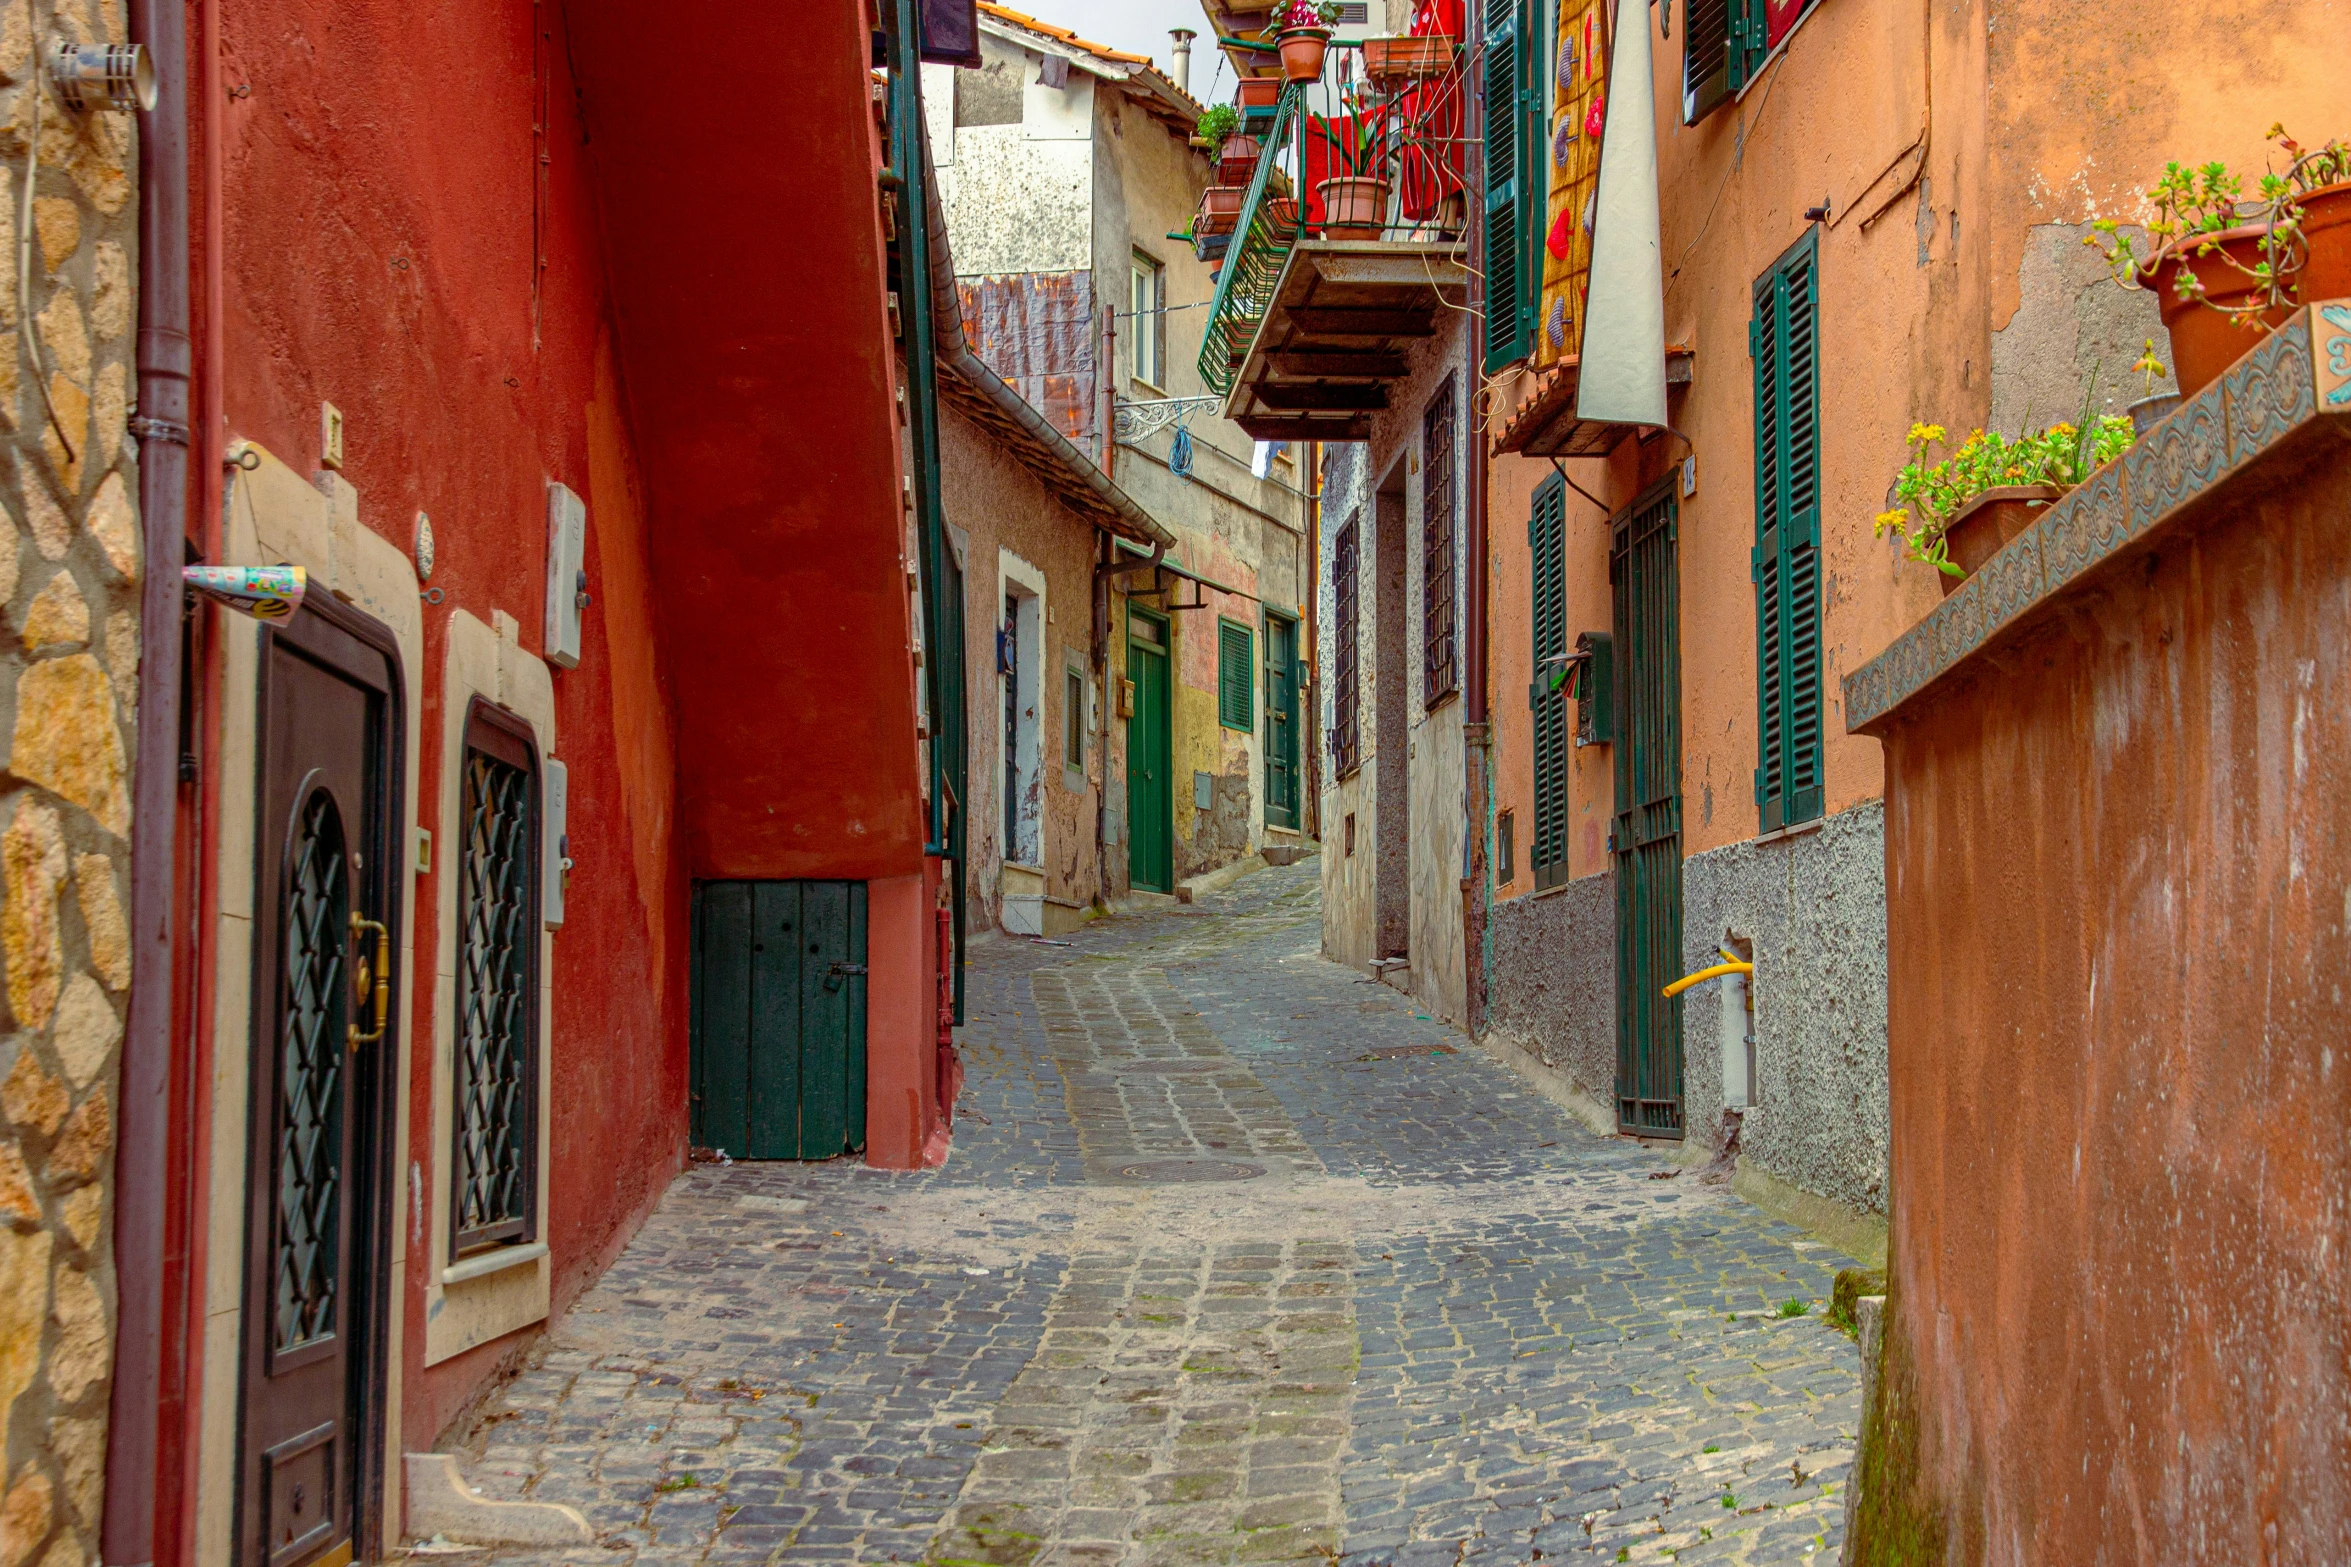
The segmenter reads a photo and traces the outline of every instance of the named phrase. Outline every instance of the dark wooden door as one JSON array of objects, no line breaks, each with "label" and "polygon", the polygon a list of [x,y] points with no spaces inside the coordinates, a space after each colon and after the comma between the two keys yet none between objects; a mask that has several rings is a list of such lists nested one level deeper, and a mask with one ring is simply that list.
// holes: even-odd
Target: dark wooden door
[{"label": "dark wooden door", "polygon": [[862,1149],[865,1140],[867,888],[861,881],[709,881],[694,888],[692,1005],[693,1141],[736,1158],[821,1160]]},{"label": "dark wooden door", "polygon": [[1173,891],[1171,744],[1168,621],[1130,609],[1129,677],[1135,690],[1128,734],[1128,827],[1130,847],[1130,883],[1137,888],[1163,892]]},{"label": "dark wooden door", "polygon": [[236,1534],[240,1567],[303,1567],[373,1554],[382,1433],[374,1429],[380,1399],[390,1184],[385,1176],[396,1042],[388,1018],[380,1026],[375,982],[397,946],[400,892],[397,694],[390,661],[358,617],[311,608],[265,637],[260,717],[241,1438]]},{"label": "dark wooden door", "polygon": [[1652,490],[1612,524],[1611,578],[1614,602],[1614,645],[1623,664],[1616,681],[1615,814],[1610,835],[1616,899],[1618,1121],[1621,1131],[1676,1139],[1683,1135],[1681,1001],[1660,993],[1680,972],[1682,937],[1678,613],[1676,509],[1669,482]]},{"label": "dark wooden door", "polygon": [[1266,817],[1269,825],[1296,830],[1301,817],[1296,637],[1297,622],[1269,615],[1266,626],[1267,730],[1266,742]]}]

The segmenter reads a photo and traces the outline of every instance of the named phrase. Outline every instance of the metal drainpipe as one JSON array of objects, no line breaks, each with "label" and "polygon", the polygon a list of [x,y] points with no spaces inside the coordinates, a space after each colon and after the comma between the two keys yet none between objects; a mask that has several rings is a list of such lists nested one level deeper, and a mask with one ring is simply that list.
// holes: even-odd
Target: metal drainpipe
[{"label": "metal drainpipe", "polygon": [[109,1567],[143,1567],[153,1561],[157,1504],[172,1033],[182,603],[187,504],[190,386],[189,198],[186,7],[177,0],[131,0],[130,35],[146,48],[158,80],[157,104],[140,125],[140,252],[137,415],[129,427],[139,441],[143,557],[131,889],[132,981],[119,1087],[114,1250],[118,1304],[100,1551]]},{"label": "metal drainpipe", "polygon": [[[1480,389],[1468,400],[1471,419],[1464,595],[1468,665],[1465,699],[1465,821],[1469,850],[1463,893],[1465,952],[1469,957],[1467,1002],[1471,1034],[1481,1033],[1485,1023],[1487,979],[1486,929],[1490,893],[1488,859],[1492,751],[1488,691],[1487,549],[1488,525],[1488,448],[1485,421],[1487,393],[1483,367],[1486,335],[1484,229],[1472,218],[1470,224],[1472,310],[1470,314],[1468,368],[1470,383]],[[1485,105],[1480,94],[1471,93],[1467,138],[1478,169],[1478,199],[1468,203],[1469,213],[1483,213]],[[1469,36],[1482,39],[1485,6],[1474,4]]]}]

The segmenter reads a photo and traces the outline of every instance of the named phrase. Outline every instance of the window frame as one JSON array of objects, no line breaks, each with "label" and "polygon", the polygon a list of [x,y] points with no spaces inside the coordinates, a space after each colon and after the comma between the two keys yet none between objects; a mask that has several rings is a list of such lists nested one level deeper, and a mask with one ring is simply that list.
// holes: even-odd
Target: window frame
[{"label": "window frame", "polygon": [[1459,695],[1460,578],[1458,380],[1449,373],[1427,403],[1422,418],[1421,485],[1422,640],[1425,711],[1433,711]]},{"label": "window frame", "polygon": [[[1143,248],[1136,247],[1131,251],[1129,304],[1131,313],[1127,362],[1130,379],[1154,391],[1165,392],[1167,367],[1166,337],[1167,271],[1164,263]],[[1150,352],[1147,374],[1143,350],[1148,345]]]},{"label": "window frame", "polygon": [[1361,767],[1360,684],[1360,552],[1362,511],[1358,508],[1333,536],[1334,651],[1331,690],[1333,709],[1330,743],[1333,779],[1342,781],[1354,775]]},{"label": "window frame", "polygon": [[[449,1226],[448,1264],[505,1247],[529,1245],[538,1239],[540,1084],[541,907],[543,835],[543,774],[535,735],[525,719],[478,694],[470,699],[460,743],[458,820],[462,833],[453,848],[456,896],[454,1013],[452,1017]],[[469,760],[475,753],[524,773],[524,821],[521,831],[521,926],[515,942],[520,952],[522,999],[515,1028],[521,1039],[518,1116],[511,1132],[520,1165],[513,1203],[514,1212],[486,1226],[464,1227],[468,1162],[465,1155],[467,1084],[463,1083],[471,921],[468,917],[474,883],[464,830],[471,815],[473,785]]]}]

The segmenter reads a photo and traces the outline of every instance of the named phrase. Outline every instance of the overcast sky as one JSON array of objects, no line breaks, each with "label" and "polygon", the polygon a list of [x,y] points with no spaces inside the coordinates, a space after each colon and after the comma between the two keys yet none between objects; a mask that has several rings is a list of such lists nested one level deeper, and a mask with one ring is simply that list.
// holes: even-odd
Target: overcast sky
[{"label": "overcast sky", "polygon": [[[1170,29],[1181,27],[1205,34],[1207,25],[1200,0],[1003,0],[1010,8],[1072,30],[1085,38],[1130,52],[1147,54],[1164,70],[1170,66]],[[1201,96],[1219,60],[1203,39],[1195,42],[1193,59],[1198,79],[1194,83],[1194,96]]]}]

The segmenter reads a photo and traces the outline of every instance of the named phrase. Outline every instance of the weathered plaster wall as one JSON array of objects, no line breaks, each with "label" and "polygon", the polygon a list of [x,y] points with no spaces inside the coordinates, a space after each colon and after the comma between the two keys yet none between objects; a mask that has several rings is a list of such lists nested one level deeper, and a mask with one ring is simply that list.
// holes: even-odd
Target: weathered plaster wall
[{"label": "weathered plaster wall", "polygon": [[1945,1562],[2271,1562],[2297,1567],[2351,1560],[2351,1472],[2342,1461],[2351,1387],[2351,1292],[2341,1263],[2351,1202],[2351,1063],[2344,1059],[2341,988],[2351,951],[2351,709],[2337,698],[2351,674],[2351,448],[2330,432],[2300,472],[2276,464],[2227,481],[2193,524],[2067,589],[2034,631],[1997,639],[1887,730],[1886,752],[1893,1149],[1888,1367],[1905,1391],[1902,1422],[1873,1436],[1908,1460],[1900,1491],[1865,1497],[1852,1559],[1908,1562],[1920,1535],[1940,1535]]},{"label": "weathered plaster wall", "polygon": [[[1092,265],[1093,144],[1083,129],[1092,120],[1098,83],[1075,69],[1061,91],[1035,85],[1040,59],[989,33],[982,38],[983,62],[998,77],[1023,86],[1022,95],[1008,106],[965,80],[976,74],[933,67],[924,70],[924,111],[959,273],[968,276],[1085,270]],[[1005,112],[1023,117],[998,123],[958,123],[974,117],[974,95],[987,99],[975,116],[983,122]]]},{"label": "weathered plaster wall", "polygon": [[[941,428],[941,461],[947,521],[961,532],[965,556],[965,678],[969,742],[968,913],[972,929],[989,928],[1001,919],[1004,701],[995,634],[1003,619],[998,570],[1000,548],[1041,569],[1046,583],[1039,735],[1045,895],[1064,904],[1088,905],[1103,893],[1096,839],[1096,810],[1103,759],[1090,731],[1098,715],[1091,654],[1091,567],[1097,536],[1092,526],[1055,500],[1035,475],[1008,456],[992,435],[943,406]],[[1065,734],[1065,668],[1073,655],[1084,668],[1089,687],[1089,741],[1080,788],[1071,788]]]},{"label": "weathered plaster wall", "polygon": [[1615,908],[1613,877],[1600,873],[1573,880],[1558,888],[1498,904],[1491,913],[1493,952],[1487,1035],[1532,1057],[1543,1066],[1563,1074],[1613,1118],[1616,1061]]},{"label": "weathered plaster wall", "polygon": [[[15,262],[24,159],[34,39],[124,40],[120,7],[41,6],[0,32],[0,161],[0,249],[9,259],[0,289],[0,502],[10,526],[0,560],[8,642],[0,652],[0,733],[8,737],[0,794],[0,974],[5,976],[5,1033],[0,1049],[0,1485],[0,1543],[10,1561],[94,1561],[98,1553],[115,1294],[111,1249],[115,1099],[130,957],[127,923],[141,552],[134,462],[124,448],[133,331],[136,219],[128,116],[64,114],[51,96],[42,109],[30,297],[18,298]],[[34,366],[47,366],[46,402]]]},{"label": "weathered plaster wall", "polygon": [[[1884,1214],[1887,1199],[1886,958],[1883,806],[1872,801],[1826,818],[1817,829],[1783,839],[1753,840],[1696,855],[1683,864],[1685,974],[1718,962],[1717,946],[1752,951],[1756,1073],[1754,1105],[1742,1114],[1741,1153],[1768,1173],[1861,1213]],[[1720,1147],[1725,1075],[1721,1051],[1721,1010],[1733,993],[1728,985],[1707,981],[1683,993],[1685,1123],[1690,1136]]]}]

